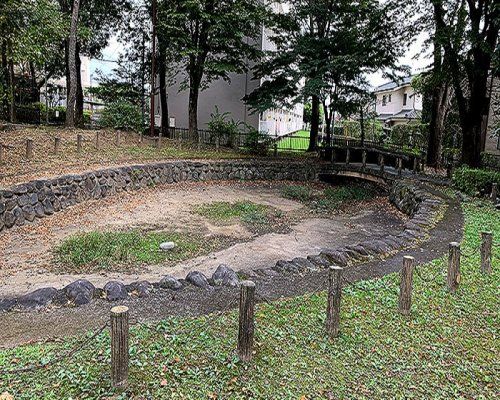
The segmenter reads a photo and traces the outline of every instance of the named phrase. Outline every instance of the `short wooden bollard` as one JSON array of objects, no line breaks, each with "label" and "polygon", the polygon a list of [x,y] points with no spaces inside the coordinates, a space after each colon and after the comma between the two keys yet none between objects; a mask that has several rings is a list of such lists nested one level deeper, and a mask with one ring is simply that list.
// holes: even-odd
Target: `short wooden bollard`
[{"label": "short wooden bollard", "polygon": [[449,259],[448,263],[447,286],[449,291],[453,293],[457,290],[460,282],[460,259],[461,253],[460,248],[460,244],[455,242],[451,242],[449,246]]},{"label": "short wooden bollard", "polygon": [[402,173],[402,165],[403,163],[401,158],[397,158],[397,163],[396,161],[397,168],[397,172],[400,177]]},{"label": "short wooden bollard", "polygon": [[56,137],[54,139],[54,154],[58,154],[60,149],[61,139],[62,138]]},{"label": "short wooden bollard", "polygon": [[4,148],[3,144],[0,143],[0,163],[3,163],[4,159],[5,159]]},{"label": "short wooden bollard", "polygon": [[413,274],[415,266],[414,258],[410,256],[403,256],[403,266],[401,270],[400,290],[399,295],[399,312],[404,315],[409,315],[411,311],[412,290],[413,284]]},{"label": "short wooden bollard", "polygon": [[492,185],[491,198],[492,202],[495,203],[498,195],[498,188],[497,183],[493,183]]},{"label": "short wooden bollard", "polygon": [[253,355],[254,327],[254,307],[255,287],[255,283],[248,281],[241,282],[239,309],[239,322],[238,345],[238,355],[241,361],[246,362],[251,361]]},{"label": "short wooden bollard", "polygon": [[362,165],[363,171],[366,167],[367,159],[367,152],[364,150],[362,153]]},{"label": "short wooden bollard", "polygon": [[481,250],[481,272],[485,274],[490,274],[492,271],[492,262],[491,264],[492,256],[492,245],[493,237],[491,232],[481,232],[482,239]]},{"label": "short wooden bollard", "polygon": [[120,132],[118,131],[117,130],[115,140],[115,144],[116,146],[120,146]]},{"label": "short wooden bollard", "polygon": [[347,149],[346,151],[346,155],[345,164],[348,165],[350,164],[350,149]]},{"label": "short wooden bollard", "polygon": [[118,306],[111,309],[111,369],[112,383],[113,387],[123,390],[127,388],[128,382],[129,360],[129,311],[128,307],[122,306]]},{"label": "short wooden bollard", "polygon": [[419,164],[419,160],[416,156],[414,159],[413,166],[413,172],[415,175],[418,171],[418,169],[420,162]]},{"label": "short wooden bollard", "polygon": [[336,266],[332,266],[329,268],[328,287],[327,309],[326,322],[326,328],[329,339],[333,339],[339,336],[340,328],[340,308],[342,288],[342,276],[343,268]]},{"label": "short wooden bollard", "polygon": [[33,140],[31,139],[27,139],[26,142],[26,158],[28,159],[32,159],[33,157]]},{"label": "short wooden bollard", "polygon": [[83,136],[79,134],[78,136],[77,134],[77,152],[80,153],[81,153],[82,149]]},{"label": "short wooden bollard", "polygon": [[380,155],[379,158],[379,160],[380,172],[384,172],[385,164],[385,162],[384,155]]}]

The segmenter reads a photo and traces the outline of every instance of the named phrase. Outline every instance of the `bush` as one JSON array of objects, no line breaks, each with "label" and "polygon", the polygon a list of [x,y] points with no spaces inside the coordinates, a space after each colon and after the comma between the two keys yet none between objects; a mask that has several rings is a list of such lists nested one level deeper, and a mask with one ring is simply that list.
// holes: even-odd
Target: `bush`
[{"label": "bush", "polygon": [[306,186],[296,185],[290,185],[284,187],[281,192],[282,196],[287,199],[296,200],[303,202],[309,201],[313,198],[313,194],[312,189]]},{"label": "bush", "polygon": [[267,134],[263,134],[258,131],[248,125],[246,135],[245,146],[251,154],[266,156],[269,149],[273,142],[273,139]]},{"label": "bush", "polygon": [[242,124],[241,122],[237,122],[233,119],[229,119],[230,112],[220,114],[219,109],[216,105],[215,110],[211,115],[211,119],[208,124],[208,127],[211,133],[211,140],[217,137],[222,145],[224,143],[231,148],[234,142],[234,138],[239,135],[239,129]]},{"label": "bush", "polygon": [[481,169],[471,169],[467,167],[462,167],[455,170],[453,174],[452,180],[454,187],[463,192],[470,195],[475,195],[483,193],[490,193],[493,183],[500,184],[500,172]]},{"label": "bush", "polygon": [[396,125],[392,127],[391,134],[391,140],[393,143],[402,144],[412,147],[425,148],[427,145],[429,133],[429,124],[413,123],[410,124],[402,124]]},{"label": "bush", "polygon": [[100,123],[103,127],[126,130],[132,130],[140,133],[144,127],[144,123],[140,107],[128,102],[119,101],[107,105],[101,114]]}]

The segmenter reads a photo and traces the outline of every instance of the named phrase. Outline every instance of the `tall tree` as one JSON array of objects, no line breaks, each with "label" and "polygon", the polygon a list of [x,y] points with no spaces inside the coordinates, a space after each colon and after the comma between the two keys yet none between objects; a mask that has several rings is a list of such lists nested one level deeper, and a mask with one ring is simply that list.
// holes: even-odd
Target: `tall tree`
[{"label": "tall tree", "polygon": [[[499,72],[494,60],[498,55],[498,46],[500,26],[500,8],[497,1],[491,0],[433,0],[436,29],[440,31],[442,44],[452,80],[452,84],[458,108],[462,137],[462,162],[476,168],[480,164],[481,142],[483,131],[483,124],[489,109],[488,84],[489,73],[498,76]],[[456,16],[456,23],[451,25],[447,21],[451,13]]]},{"label": "tall tree", "polygon": [[313,110],[309,150],[315,150],[318,136],[319,114],[316,106],[325,101],[334,93],[337,86],[348,87],[360,79],[362,75],[384,68],[395,68],[397,59],[403,53],[406,35],[400,22],[404,6],[401,2],[369,0],[354,1],[350,0],[292,0],[290,4],[290,12],[281,18],[280,25],[273,38],[278,50],[267,54],[267,59],[255,68],[256,77],[266,78],[265,82],[246,99],[254,109],[261,111],[274,107],[288,107],[297,102],[312,98]]},{"label": "tall tree", "polygon": [[265,15],[265,8],[260,0],[173,0],[165,3],[169,7],[168,12],[163,12],[159,21],[159,27],[170,41],[169,45],[181,58],[180,62],[183,72],[181,88],[189,90],[189,126],[190,134],[193,139],[197,138],[198,124],[198,102],[200,91],[204,90],[213,81],[219,79],[230,80],[230,73],[243,73],[248,70],[250,61],[258,59],[260,52],[253,43],[260,35]]},{"label": "tall tree", "polygon": [[77,34],[79,14],[80,4],[80,0],[73,0],[72,15],[70,29],[70,33],[68,41],[68,55],[69,79],[68,83],[69,85],[69,94],[67,100],[66,122],[66,126],[71,127],[75,127],[75,121],[77,97],[77,64],[76,60],[77,56]]}]

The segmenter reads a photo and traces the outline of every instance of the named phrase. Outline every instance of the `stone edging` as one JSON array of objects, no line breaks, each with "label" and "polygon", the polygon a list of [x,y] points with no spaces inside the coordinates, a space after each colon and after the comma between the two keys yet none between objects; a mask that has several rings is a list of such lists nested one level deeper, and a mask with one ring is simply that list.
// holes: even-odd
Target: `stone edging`
[{"label": "stone edging", "polygon": [[[386,257],[402,249],[413,246],[428,237],[431,229],[438,221],[445,205],[443,200],[433,195],[416,182],[400,180],[393,183],[390,190],[390,201],[400,210],[410,216],[402,232],[396,235],[382,235],[374,239],[336,249],[326,249],[317,255],[310,255],[305,258],[296,258],[289,261],[279,260],[274,267],[242,272],[246,278],[258,276],[275,276],[280,274],[301,273],[323,269],[333,264],[345,267],[377,257]],[[53,288],[43,288],[14,299],[0,299],[0,311],[10,311],[14,309],[35,309],[50,306],[77,306],[89,303],[96,298],[102,298],[111,301],[123,300],[131,297],[144,297],[156,290],[181,290],[189,284],[204,290],[213,290],[217,287],[224,286],[235,287],[239,286],[239,277],[232,269],[221,264],[210,279],[198,271],[191,271],[185,279],[180,280],[167,275],[158,283],[152,284],[146,281],[134,282],[128,286],[116,281],[110,281],[100,290],[87,280],[78,280],[60,290]]]}]

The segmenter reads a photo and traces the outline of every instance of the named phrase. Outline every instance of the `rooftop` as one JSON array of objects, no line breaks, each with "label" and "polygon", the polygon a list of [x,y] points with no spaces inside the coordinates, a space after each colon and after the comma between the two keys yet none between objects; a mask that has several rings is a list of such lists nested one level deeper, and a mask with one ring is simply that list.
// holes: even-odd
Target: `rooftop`
[{"label": "rooftop", "polygon": [[374,92],[380,92],[390,90],[410,84],[415,75],[411,75],[413,76],[404,77],[399,81],[394,81],[388,82],[379,86],[375,88]]}]

